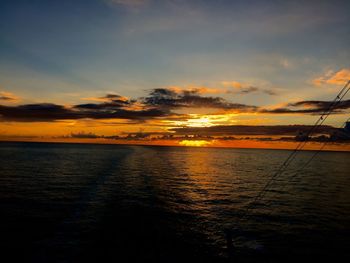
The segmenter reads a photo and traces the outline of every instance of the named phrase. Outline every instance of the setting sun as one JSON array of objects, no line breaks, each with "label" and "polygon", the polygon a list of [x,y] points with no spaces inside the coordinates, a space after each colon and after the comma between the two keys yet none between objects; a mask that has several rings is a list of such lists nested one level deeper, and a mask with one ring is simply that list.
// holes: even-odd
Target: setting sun
[{"label": "setting sun", "polygon": [[211,145],[212,143],[211,141],[201,140],[183,140],[179,142],[179,145],[184,146],[200,147],[207,146]]},{"label": "setting sun", "polygon": [[279,263],[282,259],[291,262],[310,259],[337,262],[349,257],[350,231],[350,53],[350,0],[277,0],[218,0],[0,0],[0,142],[1,258],[14,262],[207,262],[264,262]]}]

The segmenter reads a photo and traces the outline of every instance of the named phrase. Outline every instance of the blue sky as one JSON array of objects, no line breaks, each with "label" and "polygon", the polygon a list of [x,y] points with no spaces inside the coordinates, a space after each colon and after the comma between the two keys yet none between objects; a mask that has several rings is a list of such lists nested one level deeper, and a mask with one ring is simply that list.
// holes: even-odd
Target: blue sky
[{"label": "blue sky", "polygon": [[213,89],[224,89],[226,83],[240,83],[242,87],[257,87],[261,90],[273,90],[276,95],[260,92],[223,92],[220,96],[231,102],[262,106],[272,106],[299,100],[332,100],[340,86],[325,82],[321,85],[315,85],[314,79],[330,77],[340,71],[350,69],[350,28],[350,1],[226,1],[136,0],[32,1],[2,0],[0,6],[0,91],[11,93],[21,99],[17,103],[39,103],[48,102],[68,105],[81,103],[82,98],[97,97],[112,93],[134,98],[146,96],[153,88],[178,87],[182,88],[205,87]]}]

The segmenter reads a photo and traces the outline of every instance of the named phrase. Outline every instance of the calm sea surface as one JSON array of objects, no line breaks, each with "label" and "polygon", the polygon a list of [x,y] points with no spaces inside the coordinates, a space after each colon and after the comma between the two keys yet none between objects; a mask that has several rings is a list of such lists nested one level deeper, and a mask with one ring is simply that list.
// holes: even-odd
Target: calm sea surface
[{"label": "calm sea surface", "polygon": [[155,262],[179,262],[188,259],[198,262],[204,261],[223,262],[229,261],[226,248],[225,229],[234,229],[233,236],[234,249],[232,257],[245,261],[274,261],[283,262],[287,259],[326,258],[349,257],[350,233],[350,153],[332,152],[321,152],[311,164],[302,171],[298,169],[312,156],[313,152],[302,152],[286,172],[277,181],[247,219],[238,221],[242,211],[291,152],[280,150],[230,149],[175,147],[154,147],[132,146],[33,143],[0,143],[0,227],[1,257],[7,257],[24,262],[127,262],[134,260],[147,260]]}]

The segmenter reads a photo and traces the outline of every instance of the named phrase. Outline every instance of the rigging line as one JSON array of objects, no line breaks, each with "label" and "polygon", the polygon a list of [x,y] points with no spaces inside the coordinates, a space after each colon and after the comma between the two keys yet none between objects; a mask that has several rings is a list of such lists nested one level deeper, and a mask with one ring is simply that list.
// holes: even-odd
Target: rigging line
[{"label": "rigging line", "polygon": [[[333,108],[342,101],[342,100],[349,91],[350,90],[350,86],[340,97],[339,95],[335,98],[339,99],[333,106]],[[329,109],[329,113],[328,111],[327,115],[323,115],[320,117],[325,116],[327,117],[323,117],[321,122],[319,123],[317,127],[322,125],[331,113],[332,111],[332,109]],[[305,141],[304,141],[302,145],[299,149],[299,150],[303,148],[306,144],[308,141],[308,139]],[[289,162],[289,163],[295,159],[297,151],[296,150],[294,155]],[[308,137],[311,136],[311,133],[308,133],[307,137],[305,138],[310,138]],[[347,87],[350,82],[350,81],[344,86],[345,87]],[[314,128],[317,126],[315,126],[311,127]],[[345,89],[343,87],[342,91]],[[325,146],[324,144],[323,148]],[[283,171],[282,172],[283,174]]]},{"label": "rigging line", "polygon": [[[306,141],[300,142],[294,150],[288,157],[274,174],[268,181],[262,189],[254,199],[247,207],[241,215],[237,222],[239,222],[247,216],[249,211],[253,209],[257,202],[264,194],[273,181],[278,175],[283,173],[284,171],[294,159],[299,150],[303,148],[307,142],[308,139]],[[329,106],[322,114],[315,123],[307,134],[307,138],[311,136],[316,127],[319,127],[328,117],[332,112],[336,105],[341,102],[341,101],[350,90],[349,84],[350,86],[350,79],[344,86],[333,101]]]},{"label": "rigging line", "polygon": [[[297,173],[301,172],[301,171],[309,165],[313,160],[324,148],[327,144],[331,142],[331,138],[328,139],[328,140],[324,142],[322,146],[315,152],[314,153],[310,159],[305,163],[304,164],[300,169],[298,169]],[[349,122],[350,118],[348,118],[343,124],[340,128],[342,129],[345,128],[347,122]]]},{"label": "rigging line", "polygon": [[[350,89],[350,87],[348,87],[350,83],[350,81],[349,80],[342,90],[337,96],[336,98],[329,107],[320,117],[317,121],[315,125],[313,126],[311,130],[308,134],[308,136],[312,134],[309,133],[312,133],[314,129],[322,125],[331,113],[332,113],[333,109],[334,108],[338,105],[349,91]],[[307,140],[303,143],[302,148],[307,142]],[[342,93],[344,94],[341,94]]]},{"label": "rigging line", "polygon": [[[350,83],[350,79],[338,94],[331,104],[329,106],[321,115],[306,135],[306,138],[310,138],[308,137],[311,136],[315,129],[322,125],[331,113],[334,107],[337,106],[348,92],[350,88],[348,87]],[[307,142],[307,140],[300,142],[294,150],[293,153],[297,152],[300,149],[304,147]],[[287,157],[287,159],[286,162],[288,159]]]},{"label": "rigging line", "polygon": [[[330,138],[326,141],[325,141],[319,149],[313,153],[313,154],[309,159],[308,161],[304,163],[302,167],[297,170],[289,179],[287,177],[287,179],[282,186],[282,189],[280,189],[281,193],[284,190],[287,184],[287,183],[296,178],[298,177],[296,176],[300,175],[300,172],[306,168],[316,157],[324,148],[327,144],[331,142],[331,138]],[[350,121],[350,116],[343,124],[340,128],[345,128],[346,124],[346,123]],[[272,197],[271,200],[265,205],[268,206],[274,202]],[[270,209],[270,213],[266,214],[264,215],[267,216],[271,215],[272,211]],[[271,197],[278,196],[276,195],[275,195]]]},{"label": "rigging line", "polygon": [[[323,113],[316,123],[320,120],[322,121],[316,125],[318,126],[315,126],[315,125],[310,129],[312,130],[316,130],[314,129],[322,125],[331,113],[333,109],[336,105],[340,103],[347,93],[349,92],[350,88],[350,87],[348,88],[346,87],[350,84],[350,81],[348,81],[348,82],[343,88],[339,94],[337,95],[335,103],[331,103],[333,104],[327,109],[327,113]],[[307,136],[307,140],[303,142],[302,143],[300,147],[295,149],[299,149],[298,150],[294,150],[293,154],[290,155],[288,159],[289,159],[285,167],[285,170],[289,165],[295,158],[299,150],[300,150],[305,146],[308,141],[308,139],[312,134],[312,132],[308,132]],[[259,198],[262,198],[264,195],[266,191],[263,191],[262,192]],[[283,169],[282,169],[278,175],[282,174],[284,172]],[[270,185],[272,184],[274,179],[272,178]],[[342,93],[344,94],[340,95],[338,95]],[[268,188],[266,186],[265,190]],[[348,89],[346,90],[345,90],[346,88]]]},{"label": "rigging line", "polygon": [[[305,138],[309,138],[317,127],[321,126],[331,113],[333,109],[344,97],[348,92],[350,88],[348,88],[350,81],[348,81],[346,85],[343,88],[338,94],[331,104],[329,106],[322,114],[318,119],[316,122],[308,132]],[[299,143],[292,153],[285,161],[281,167],[288,164],[297,152],[299,150],[303,148],[307,142],[307,140]]]}]

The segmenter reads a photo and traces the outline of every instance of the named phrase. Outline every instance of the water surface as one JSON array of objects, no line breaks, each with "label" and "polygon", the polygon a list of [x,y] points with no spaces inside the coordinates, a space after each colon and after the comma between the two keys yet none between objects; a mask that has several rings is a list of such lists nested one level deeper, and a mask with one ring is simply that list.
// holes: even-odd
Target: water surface
[{"label": "water surface", "polygon": [[348,246],[350,242],[350,172],[349,152],[321,152],[305,170],[300,171],[300,167],[314,152],[302,152],[287,171],[273,185],[264,198],[255,208],[247,219],[239,221],[240,215],[272,174],[289,155],[291,151],[277,150],[229,149],[201,148],[67,144],[32,143],[0,143],[0,208],[1,212],[0,225],[2,250],[14,259],[29,262],[82,262],[97,261],[101,262],[143,260],[163,262],[178,262],[182,260],[228,262],[224,229],[233,229],[234,257],[245,261],[280,262],[282,258],[291,260],[302,259],[349,257]]}]

